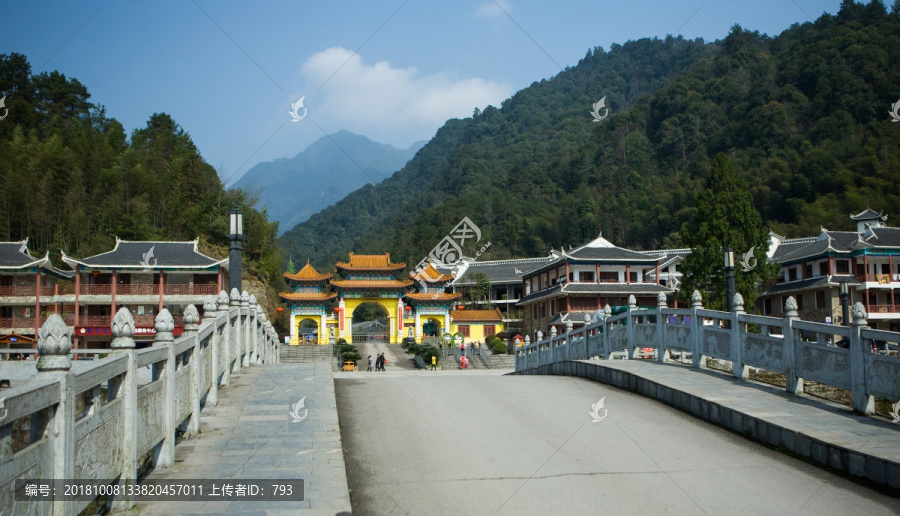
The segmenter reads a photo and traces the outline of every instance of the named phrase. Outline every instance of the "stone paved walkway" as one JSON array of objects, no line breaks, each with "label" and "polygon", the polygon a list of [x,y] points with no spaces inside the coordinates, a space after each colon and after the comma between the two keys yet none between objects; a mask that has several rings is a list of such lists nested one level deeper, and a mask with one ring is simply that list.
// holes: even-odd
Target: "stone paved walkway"
[{"label": "stone paved walkway", "polygon": [[900,488],[900,425],[883,419],[855,414],[849,407],[817,398],[790,395],[777,387],[736,379],[723,373],[645,360],[587,360],[557,363],[545,367],[541,373],[564,374],[584,377],[647,395],[743,434],[856,476],[867,477],[875,483],[888,485],[895,489]]},{"label": "stone paved walkway", "polygon": [[[249,368],[232,377],[232,386],[220,390],[218,406],[204,408],[201,418],[201,433],[176,445],[176,464],[171,468],[154,470],[147,478],[156,479],[303,479],[305,491],[303,502],[140,502],[138,508],[139,514],[236,514],[257,515],[336,514],[351,510],[334,391],[333,375],[330,362],[281,364]],[[290,407],[304,396],[307,418],[295,423],[289,414]]]}]

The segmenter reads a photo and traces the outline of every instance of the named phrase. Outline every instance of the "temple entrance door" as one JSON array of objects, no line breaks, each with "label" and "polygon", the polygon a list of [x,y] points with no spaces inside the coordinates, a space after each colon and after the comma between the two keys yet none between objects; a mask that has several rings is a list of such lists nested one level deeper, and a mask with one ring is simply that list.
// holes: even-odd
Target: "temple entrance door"
[{"label": "temple entrance door", "polygon": [[315,319],[309,318],[303,318],[298,324],[298,338],[300,344],[317,344],[319,335],[318,328],[319,324]]},{"label": "temple entrance door", "polygon": [[366,302],[359,305],[354,311],[352,317],[352,343],[390,343],[390,338],[389,313],[381,304],[373,302]]},{"label": "temple entrance door", "polygon": [[440,324],[434,319],[428,319],[422,326],[422,335],[426,337],[431,336],[440,336]]}]

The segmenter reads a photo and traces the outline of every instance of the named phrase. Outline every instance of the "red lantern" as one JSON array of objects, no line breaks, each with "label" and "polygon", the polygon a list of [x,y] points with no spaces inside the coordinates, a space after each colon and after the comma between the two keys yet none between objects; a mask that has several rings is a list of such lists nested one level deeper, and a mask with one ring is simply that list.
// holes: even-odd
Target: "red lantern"
[{"label": "red lantern", "polygon": [[334,311],[337,315],[340,311],[340,308],[338,307],[334,309]]},{"label": "red lantern", "polygon": [[280,307],[280,306],[276,308],[276,312],[280,313],[279,314],[283,312],[284,311],[283,307]]},{"label": "red lantern", "polygon": [[412,310],[411,306],[407,306],[409,305],[405,306],[405,308],[404,308],[406,312],[410,312]]},{"label": "red lantern", "polygon": [[458,311],[459,310],[463,310],[464,309],[464,305],[461,304],[457,306]]}]

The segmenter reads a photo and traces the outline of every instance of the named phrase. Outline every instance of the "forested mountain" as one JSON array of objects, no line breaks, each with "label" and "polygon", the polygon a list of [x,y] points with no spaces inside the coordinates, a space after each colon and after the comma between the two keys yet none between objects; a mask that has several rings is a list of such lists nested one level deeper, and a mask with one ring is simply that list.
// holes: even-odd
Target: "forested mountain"
[{"label": "forested mountain", "polygon": [[592,123],[591,106],[603,97],[612,114],[627,110],[640,98],[671,82],[690,66],[715,53],[718,46],[674,37],[664,40],[645,39],[614,46],[608,53],[600,49],[589,51],[584,59],[551,79],[537,82],[504,101],[501,108],[489,107],[470,118],[449,120],[403,169],[376,186],[366,186],[287,232],[280,240],[297,261],[310,257],[318,266],[326,266],[350,252],[390,252],[399,259],[418,260],[464,216],[469,216],[493,241],[493,257],[542,254],[561,241],[577,242],[596,234],[602,214],[596,205],[578,207],[579,218],[562,218],[558,205],[563,186],[554,179],[555,171],[570,168],[599,125],[610,122]]},{"label": "forested mountain", "polygon": [[[486,257],[536,256],[555,248],[582,243],[600,231],[617,244],[638,249],[681,244],[677,231],[692,216],[695,196],[707,175],[712,157],[724,151],[750,186],[754,203],[767,226],[786,236],[814,235],[821,224],[831,229],[849,229],[847,215],[870,206],[900,217],[900,123],[892,124],[888,112],[900,96],[900,1],[889,12],[880,0],[864,5],[846,0],[837,15],[824,15],[813,23],[796,24],[775,38],[735,26],[723,41],[710,45],[678,39],[642,40],[591,52],[576,66],[518,92],[498,109],[490,108],[465,120],[450,120],[402,171],[375,187],[363,188],[283,236],[281,240],[297,260],[309,256],[322,265],[347,252],[392,252],[392,258],[418,261],[465,215],[479,225],[492,245]],[[602,122],[592,123],[591,104],[606,94],[611,115]]]},{"label": "forested mountain", "polygon": [[312,215],[344,198],[349,193],[368,183],[377,183],[401,169],[426,142],[418,142],[406,149],[399,149],[391,145],[377,143],[363,136],[342,130],[332,135],[322,137],[293,158],[260,163],[254,166],[234,184],[234,188],[241,188],[259,198],[257,207],[266,209],[270,219],[279,223],[279,230],[283,232],[306,220]]},{"label": "forested mountain", "polygon": [[0,55],[0,92],[5,95],[6,117],[0,123],[0,240],[15,241],[28,238],[31,252],[42,255],[46,250],[59,267],[60,249],[75,258],[111,250],[117,237],[128,240],[191,240],[199,237],[202,251],[220,257],[227,256],[227,211],[236,206],[243,210],[246,238],[244,243],[246,268],[267,280],[276,289],[281,283],[280,265],[282,258],[275,242],[276,225],[267,221],[265,214],[253,209],[243,190],[225,190],[215,170],[204,161],[190,137],[168,114],[152,114],[145,127],[134,131],[129,138],[120,122],[106,116],[104,107],[92,104],[86,86],[55,71],[33,75],[26,57],[15,53]]}]

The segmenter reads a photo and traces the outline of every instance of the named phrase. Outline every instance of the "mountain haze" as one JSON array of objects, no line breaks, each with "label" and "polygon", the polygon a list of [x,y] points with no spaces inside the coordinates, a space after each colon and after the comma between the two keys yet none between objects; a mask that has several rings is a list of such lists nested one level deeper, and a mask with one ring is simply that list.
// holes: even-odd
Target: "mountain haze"
[{"label": "mountain haze", "polygon": [[342,130],[334,134],[321,137],[293,158],[260,163],[254,166],[232,186],[259,195],[258,207],[266,209],[271,219],[279,223],[279,229],[283,232],[306,220],[312,215],[342,199],[350,192],[368,183],[378,183],[404,166],[426,142],[418,142],[406,149],[398,149],[391,145],[377,143],[363,136]]},{"label": "mountain haze", "polygon": [[[824,14],[814,22],[796,24],[774,38],[735,25],[724,40],[710,44],[676,38],[639,40],[591,51],[578,65],[516,93],[498,109],[490,107],[465,120],[450,120],[405,168],[379,185],[365,187],[282,236],[280,241],[296,260],[308,256],[321,266],[349,252],[392,252],[392,259],[417,262],[465,215],[474,221],[492,244],[484,259],[544,255],[549,249],[581,244],[600,233],[618,245],[639,249],[684,245],[678,232],[693,216],[696,193],[703,187],[713,156],[725,152],[750,188],[754,205],[769,228],[787,237],[816,235],[821,224],[830,229],[850,229],[847,215],[871,207],[896,217],[900,211],[900,124],[891,123],[889,113],[900,94],[900,0],[889,11],[880,0],[864,5],[845,0],[837,15]],[[611,115],[598,124],[591,121],[591,105],[604,95]]]}]

